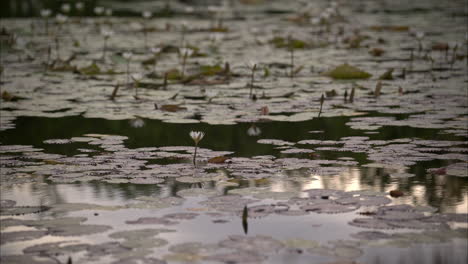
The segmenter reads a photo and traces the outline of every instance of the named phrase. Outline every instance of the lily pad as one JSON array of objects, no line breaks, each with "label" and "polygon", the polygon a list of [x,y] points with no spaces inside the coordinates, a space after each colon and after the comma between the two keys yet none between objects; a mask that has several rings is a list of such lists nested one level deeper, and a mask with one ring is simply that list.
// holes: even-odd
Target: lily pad
[{"label": "lily pad", "polygon": [[371,77],[372,75],[346,63],[338,66],[334,69],[327,72],[323,73],[323,75],[330,77],[334,79],[366,79]]}]

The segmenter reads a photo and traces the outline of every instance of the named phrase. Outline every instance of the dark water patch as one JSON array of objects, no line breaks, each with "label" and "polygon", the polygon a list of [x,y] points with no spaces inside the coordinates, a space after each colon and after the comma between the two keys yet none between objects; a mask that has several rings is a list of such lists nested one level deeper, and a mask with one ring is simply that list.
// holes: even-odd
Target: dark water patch
[{"label": "dark water patch", "polygon": [[[78,116],[57,118],[33,117],[19,117],[15,122],[16,128],[0,132],[0,141],[6,145],[21,144],[44,148],[46,152],[70,155],[77,154],[76,149],[80,147],[98,149],[94,146],[80,143],[58,145],[54,144],[45,144],[44,141],[50,139],[68,139],[74,137],[81,137],[86,134],[94,133],[127,136],[128,140],[124,141],[125,146],[129,148],[170,146],[192,146],[193,143],[188,133],[193,130],[204,131],[206,135],[200,147],[221,151],[234,151],[236,156],[250,156],[276,154],[279,152],[273,145],[257,144],[258,138],[279,139],[294,142],[307,139],[330,140],[338,140],[344,137],[365,135],[362,131],[352,129],[344,124],[351,118],[345,117],[321,118],[300,122],[268,122],[255,124],[262,131],[260,136],[250,136],[246,133],[251,124],[224,125],[190,124],[174,124],[153,120],[145,120],[145,127],[133,128],[127,120],[107,120],[95,118],[86,118]],[[421,128],[385,126],[377,130],[378,134],[367,135],[372,140],[386,140],[398,138],[414,138],[441,140],[462,140],[462,138],[447,134],[441,134],[439,129],[427,129]],[[324,130],[322,134],[312,134],[307,132],[315,130]]]}]

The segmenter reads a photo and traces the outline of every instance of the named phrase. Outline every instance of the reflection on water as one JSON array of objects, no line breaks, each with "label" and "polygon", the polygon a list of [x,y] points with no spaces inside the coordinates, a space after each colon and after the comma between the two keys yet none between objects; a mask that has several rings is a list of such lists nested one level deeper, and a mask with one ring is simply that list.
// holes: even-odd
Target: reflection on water
[{"label": "reflection on water", "polygon": [[[189,147],[192,143],[187,133],[192,130],[204,131],[207,135],[200,146],[216,150],[234,151],[237,156],[274,155],[285,158],[274,146],[255,143],[260,137],[252,137],[245,132],[255,126],[262,130],[262,138],[277,138],[294,142],[305,139],[338,139],[345,136],[362,134],[345,126],[348,118],[343,117],[320,119],[304,122],[288,123],[284,122],[251,124],[241,124],[234,126],[211,126],[200,124],[169,124],[151,120],[135,119],[128,121],[110,121],[99,119],[87,119],[79,117],[55,118],[18,118],[16,128],[0,133],[2,144],[21,144],[44,148],[46,152],[73,155],[77,153],[76,149],[83,146],[78,143],[58,145],[43,144],[44,140],[54,138],[69,138],[90,133],[124,135],[130,137],[125,143],[128,148],[183,145]],[[410,172],[417,176],[409,178],[391,178],[390,173],[403,172],[398,169],[389,169],[360,166],[350,166],[331,176],[324,176],[319,169],[313,172],[301,170],[286,171],[282,174],[268,179],[255,180],[235,179],[243,187],[268,187],[277,192],[288,191],[298,191],[313,188],[337,189],[346,191],[368,189],[387,193],[392,190],[400,190],[406,195],[397,199],[395,203],[404,203],[418,205],[429,205],[439,208],[441,212],[467,212],[468,208],[467,181],[463,178],[427,174],[425,169],[446,165],[441,160],[426,162],[420,162],[410,168]],[[38,178],[38,184],[27,184],[10,187],[2,187],[2,200],[12,196],[21,199],[21,204],[50,204],[83,201],[115,204],[142,195],[175,196],[178,191],[192,187],[217,188],[218,193],[226,193],[225,187],[215,187],[215,183],[193,184],[181,183],[169,178],[164,184],[154,185],[113,184],[92,181],[87,183],[69,184],[46,184],[46,179]],[[379,134],[367,135],[372,139],[389,139],[395,136],[411,138],[417,134],[419,138],[458,139],[447,135],[440,135],[437,130],[426,129],[383,127]],[[324,151],[316,151],[321,159],[346,157],[354,159],[362,165],[367,163],[365,154],[359,153]],[[307,133],[315,130],[324,130],[324,133]],[[218,173],[227,173],[221,169]]]}]

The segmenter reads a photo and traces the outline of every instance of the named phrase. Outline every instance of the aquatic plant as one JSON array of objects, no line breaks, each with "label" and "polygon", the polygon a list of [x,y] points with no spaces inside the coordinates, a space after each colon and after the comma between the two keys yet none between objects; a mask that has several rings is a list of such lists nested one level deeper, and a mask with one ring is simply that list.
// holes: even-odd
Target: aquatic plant
[{"label": "aquatic plant", "polygon": [[51,16],[52,12],[50,9],[42,9],[40,12],[41,17],[44,19],[45,29],[45,34],[48,35],[49,33],[49,17]]},{"label": "aquatic plant", "polygon": [[422,40],[424,39],[425,35],[425,33],[421,31],[415,33],[415,37],[418,43],[418,54],[420,54],[421,53],[423,49]]},{"label": "aquatic plant", "polygon": [[185,37],[187,29],[187,23],[186,21],[182,21],[181,24],[181,40],[180,47],[185,47]]},{"label": "aquatic plant", "polygon": [[101,29],[101,35],[104,37],[103,50],[102,60],[105,62],[106,53],[107,47],[107,42],[110,37],[114,35],[114,32],[112,30],[106,29]]},{"label": "aquatic plant", "polygon": [[247,131],[247,134],[250,136],[257,136],[261,134],[261,129],[259,128],[254,124],[252,124]]},{"label": "aquatic plant", "polygon": [[257,63],[251,60],[247,62],[247,65],[248,67],[251,71],[250,89],[249,92],[249,98],[253,99],[254,79],[254,77],[255,71],[257,67]]},{"label": "aquatic plant", "polygon": [[245,205],[243,210],[242,217],[242,226],[245,234],[249,233],[248,232],[248,210],[247,205]]},{"label": "aquatic plant", "polygon": [[130,51],[126,52],[125,51],[122,55],[122,57],[126,60],[127,64],[126,70],[127,74],[126,85],[130,84],[129,83],[130,75],[130,60],[133,55],[134,54]]},{"label": "aquatic plant", "polygon": [[58,26],[57,27],[57,31],[54,39],[55,41],[55,48],[56,56],[57,60],[60,60],[60,45],[61,29],[62,25],[68,20],[68,17],[64,15],[60,14],[57,14],[55,19]]},{"label": "aquatic plant", "polygon": [[132,126],[134,128],[140,128],[144,126],[145,124],[144,120],[138,117],[134,117],[136,118],[129,121],[130,126]]},{"label": "aquatic plant", "polygon": [[143,11],[142,14],[143,19],[144,17],[143,26],[143,30],[142,28],[144,35],[144,47],[147,48],[147,33],[148,31],[147,22],[150,18],[151,20],[152,14],[153,16],[152,12],[148,11]]},{"label": "aquatic plant", "polygon": [[81,12],[83,11],[85,6],[83,2],[76,2],[75,5],[75,7],[77,11]]},{"label": "aquatic plant", "polygon": [[57,31],[57,35],[59,35],[61,33],[62,27],[63,26],[67,23],[68,19],[68,17],[69,16],[58,13],[55,18],[55,19],[58,26]]},{"label": "aquatic plant", "polygon": [[202,140],[205,134],[204,132],[198,131],[191,131],[189,134],[190,136],[193,140],[195,144],[195,148],[193,158],[193,163],[196,168],[196,162],[197,150],[199,142]]},{"label": "aquatic plant", "polygon": [[143,75],[139,73],[135,73],[131,75],[131,77],[134,82],[134,87],[135,93],[134,98],[138,100],[139,99],[138,94],[138,89],[140,80],[143,78]]},{"label": "aquatic plant", "polygon": [[351,90],[351,92],[349,98],[349,102],[352,103],[354,102],[355,92],[355,87],[353,86]]},{"label": "aquatic plant", "polygon": [[191,56],[193,54],[193,50],[189,48],[180,48],[179,50],[179,54],[182,55],[182,66],[181,75],[181,79],[183,79],[185,74],[185,69],[187,58]]},{"label": "aquatic plant", "polygon": [[71,5],[69,3],[65,3],[61,5],[61,11],[66,14],[68,14],[71,10]]},{"label": "aquatic plant", "polygon": [[158,48],[152,47],[150,50],[154,57],[153,69],[153,73],[156,74],[156,66],[158,61],[158,57],[161,51],[161,48]]},{"label": "aquatic plant", "polygon": [[318,115],[319,118],[322,112],[322,109],[324,101],[324,95],[322,94],[320,98],[320,107]]},{"label": "aquatic plant", "polygon": [[111,17],[113,14],[113,9],[109,8],[107,8],[104,13],[107,17]]},{"label": "aquatic plant", "polygon": [[94,14],[97,16],[101,16],[104,12],[104,7],[98,6],[96,6],[93,10]]},{"label": "aquatic plant", "polygon": [[84,2],[77,2],[75,3],[75,7],[78,17],[78,22],[81,23],[82,15],[83,17],[84,13],[85,6]]},{"label": "aquatic plant", "polygon": [[289,49],[290,53],[290,62],[291,66],[290,77],[293,82],[294,79],[294,73],[295,69],[294,64],[294,44],[292,39],[291,36],[288,36]]}]

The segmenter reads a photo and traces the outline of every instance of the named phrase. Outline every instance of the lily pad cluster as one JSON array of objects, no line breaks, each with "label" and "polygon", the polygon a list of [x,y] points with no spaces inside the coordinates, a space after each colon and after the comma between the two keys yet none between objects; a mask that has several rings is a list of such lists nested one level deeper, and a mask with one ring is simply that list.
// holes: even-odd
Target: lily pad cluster
[{"label": "lily pad cluster", "polygon": [[[50,24],[50,32],[30,26],[35,19],[19,18],[2,20],[2,43],[0,131],[15,130],[20,117],[76,117],[122,120],[135,129],[145,128],[145,120],[159,120],[173,124],[199,124],[240,126],[270,122],[295,122],[315,120],[323,126],[320,131],[312,131],[301,140],[278,138],[272,133],[262,138],[260,128],[252,125],[248,135],[258,137],[256,144],[274,149],[267,155],[243,157],[229,150],[198,149],[197,166],[192,165],[193,146],[147,146],[130,149],[126,135],[88,134],[49,138],[42,142],[43,149],[30,144],[21,145],[2,138],[0,145],[1,189],[11,191],[0,199],[2,263],[66,263],[68,257],[76,263],[169,263],[173,262],[256,263],[277,263],[287,256],[306,261],[365,261],[366,254],[379,247],[407,248],[423,244],[436,246],[457,240],[466,244],[467,213],[438,212],[442,207],[419,206],[401,191],[389,196],[377,179],[361,178],[378,186],[372,190],[344,191],[341,175],[352,173],[357,168],[381,171],[393,183],[420,180],[423,173],[429,180],[464,179],[468,174],[466,66],[467,52],[463,16],[456,16],[444,6],[425,11],[429,17],[454,17],[450,20],[415,19],[399,4],[383,7],[375,3],[317,1],[317,3],[244,0],[240,5],[211,7],[207,10],[175,3],[174,16],[141,20],[121,17],[79,17]],[[165,194],[142,195],[133,189],[126,202],[107,204],[60,200],[37,204],[11,194],[26,186],[40,187],[49,186],[98,186],[165,189]],[[347,117],[346,125],[351,131],[349,136],[338,138],[327,126],[330,117]],[[380,133],[389,127],[404,127],[428,133],[423,140],[417,133],[381,139]],[[162,6],[154,5],[114,3],[119,10],[135,12]],[[340,239],[321,239],[308,231],[333,233],[341,227],[352,234],[340,234]],[[376,14],[397,14],[400,26],[379,18]],[[74,149],[72,154],[57,154],[49,149],[60,146]],[[425,162],[441,164],[421,171],[415,171],[413,166]],[[203,230],[216,230],[217,239],[207,238]],[[261,225],[270,225],[272,232],[265,235]],[[328,188],[313,187],[319,179]],[[347,157],[347,153],[362,155],[362,159]],[[282,231],[286,222],[291,234]],[[112,29],[113,34],[98,34]]]}]

